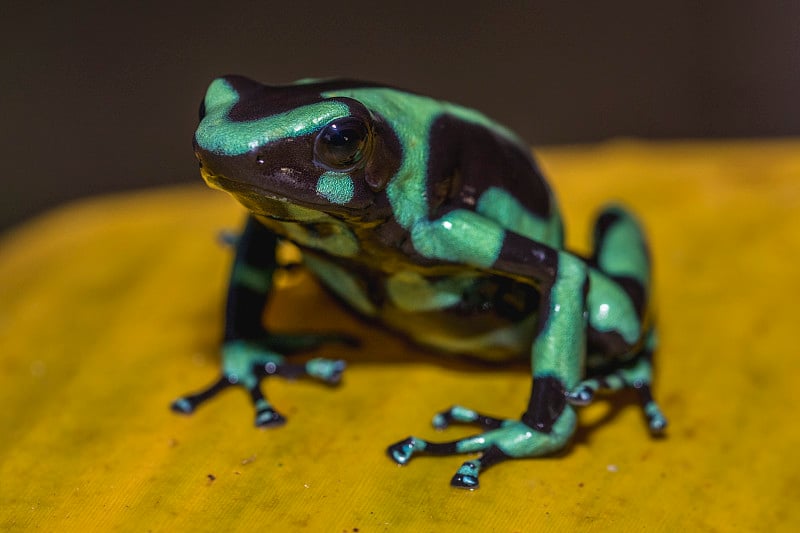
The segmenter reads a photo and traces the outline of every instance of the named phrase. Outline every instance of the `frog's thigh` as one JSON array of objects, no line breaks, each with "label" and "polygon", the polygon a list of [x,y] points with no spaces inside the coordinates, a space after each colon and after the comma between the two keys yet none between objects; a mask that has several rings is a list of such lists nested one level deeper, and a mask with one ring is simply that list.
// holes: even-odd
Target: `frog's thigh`
[{"label": "frog's thigh", "polygon": [[642,330],[642,320],[629,295],[622,287],[607,276],[593,269],[589,273],[590,284],[587,299],[588,322],[593,344],[599,346],[604,353],[611,354],[619,354],[627,352],[639,342]]}]

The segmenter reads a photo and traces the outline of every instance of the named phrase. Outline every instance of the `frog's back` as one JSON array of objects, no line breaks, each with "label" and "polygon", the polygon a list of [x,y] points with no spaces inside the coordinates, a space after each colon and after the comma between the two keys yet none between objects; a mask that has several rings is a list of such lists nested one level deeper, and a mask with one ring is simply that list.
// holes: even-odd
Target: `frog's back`
[{"label": "frog's back", "polygon": [[455,209],[475,211],[497,222],[506,229],[557,248],[563,247],[563,225],[555,197],[541,173],[526,143],[510,130],[475,110],[391,87],[350,80],[337,80],[314,85],[323,97],[346,97],[358,100],[389,125],[396,136],[403,150],[402,162],[396,174],[389,182],[387,191],[398,222],[407,229],[420,219],[434,220]]}]

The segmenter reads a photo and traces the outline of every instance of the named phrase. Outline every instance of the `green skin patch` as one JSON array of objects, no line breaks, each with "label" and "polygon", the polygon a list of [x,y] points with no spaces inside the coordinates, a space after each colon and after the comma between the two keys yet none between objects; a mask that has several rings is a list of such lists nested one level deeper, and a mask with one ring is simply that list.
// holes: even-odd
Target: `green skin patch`
[{"label": "green skin patch", "polygon": [[[339,217],[350,205],[370,205],[371,197],[362,198],[361,168],[347,172],[323,171],[338,166],[289,158],[293,183],[307,183],[305,192],[329,203],[331,215],[284,198],[280,217],[264,217],[239,240],[229,293],[221,379],[206,390],[177,399],[172,408],[185,414],[233,382],[248,389],[255,407],[257,425],[278,425],[284,420],[263,396],[258,385],[264,374],[305,375],[336,384],[345,364],[341,361],[315,358],[301,365],[291,365],[284,355],[344,338],[336,335],[268,334],[259,323],[241,317],[260,316],[273,282],[275,238],[265,227],[300,246],[306,265],[324,285],[362,314],[400,330],[421,343],[490,359],[498,348],[530,356],[533,381],[530,404],[520,419],[499,419],[459,406],[434,416],[434,426],[442,429],[453,423],[480,425],[483,431],[463,439],[437,443],[411,436],[389,447],[390,458],[403,465],[416,453],[443,455],[478,452],[482,455],[461,465],[451,482],[455,487],[476,488],[481,470],[504,459],[545,455],[564,448],[576,428],[576,407],[591,402],[597,390],[638,389],[651,430],[661,430],[667,423],[650,394],[655,331],[645,327],[641,313],[646,304],[632,299],[650,288],[650,266],[644,237],[636,221],[619,207],[608,207],[597,223],[596,265],[563,249],[563,229],[557,207],[533,162],[520,175],[516,171],[529,162],[528,146],[507,129],[474,110],[389,88],[303,79],[297,86],[270,90],[240,77],[215,79],[204,99],[205,115],[195,134],[198,156],[216,157],[217,164],[269,146],[279,154],[294,154],[326,137],[316,134],[333,121],[364,112],[332,97],[356,99],[381,124],[370,135],[390,129],[392,135],[372,147],[393,146],[375,160],[394,169],[384,189],[374,188],[376,206],[388,200],[393,218],[365,243],[359,241],[365,230],[350,220],[373,221],[367,216]],[[486,153],[486,162],[518,149],[509,177],[528,174],[537,187],[521,186],[513,191],[536,191],[531,199],[506,189],[484,166],[454,169],[464,190],[447,192],[463,202],[438,211],[432,199],[441,183],[426,182],[446,160],[444,172],[451,172],[445,150],[453,147],[452,158],[458,164],[477,159],[458,159],[465,146],[478,149],[470,153],[484,158],[480,140],[488,138],[500,143]],[[473,331],[458,321],[458,334],[426,325],[428,312],[448,317],[490,318]],[[438,132],[457,130],[476,142],[460,145],[432,135],[434,123]],[[621,353],[586,353],[589,338],[601,339]],[[224,176],[244,184],[268,178],[256,171],[256,175]],[[247,175],[246,166],[238,161],[227,167]],[[347,138],[340,138],[336,148],[346,152]],[[270,103],[273,94],[291,98]],[[432,151],[431,138],[443,144]],[[254,100],[242,101],[239,89]]]},{"label": "green skin patch", "polygon": [[493,221],[487,219],[474,212],[459,209],[449,212],[443,217],[435,221],[420,220],[411,227],[411,236],[415,249],[424,256],[435,259],[447,260],[480,267],[490,267],[497,259],[505,237],[505,230]]},{"label": "green skin patch", "polygon": [[568,388],[575,386],[582,376],[586,349],[586,316],[585,312],[586,306],[582,289],[588,277],[588,267],[576,257],[562,252],[559,256],[559,270],[555,282],[550,290],[549,309],[544,326],[533,343],[531,358],[535,376],[555,376]]},{"label": "green skin patch", "polygon": [[637,343],[641,335],[642,324],[628,295],[608,277],[599,272],[592,270],[590,274],[590,289],[587,304],[589,311],[589,321],[592,326],[599,331],[606,332],[615,331],[619,333],[625,341],[632,345]]},{"label": "green skin patch", "polygon": [[223,349],[223,371],[230,381],[241,384],[246,387],[251,388],[257,386],[257,380],[252,371],[253,364],[263,365],[270,363],[277,365],[284,362],[285,358],[280,355],[253,344],[242,341],[226,343]]},{"label": "green skin patch", "polygon": [[431,150],[426,141],[432,124],[436,118],[446,113],[465,121],[491,129],[526,150],[525,144],[511,131],[489,119],[479,112],[426,97],[386,88],[357,88],[326,92],[322,95],[327,98],[341,96],[352,98],[359,101],[370,109],[379,110],[382,116],[388,121],[401,143],[405,156],[398,171],[386,189],[397,221],[402,227],[409,229],[418,222],[425,219],[427,211],[425,177]]},{"label": "green skin patch", "polygon": [[475,275],[449,278],[433,282],[429,282],[426,278],[417,272],[409,271],[402,271],[390,277],[387,281],[386,286],[387,292],[395,306],[404,311],[413,312],[423,312],[446,308],[459,302],[464,291],[468,289],[475,282]]},{"label": "green skin patch", "polygon": [[322,236],[311,233],[302,225],[290,222],[279,222],[283,234],[291,241],[314,249],[321,250],[340,257],[352,257],[358,254],[360,246],[354,233],[345,225],[338,221],[331,219],[330,226],[331,234]]},{"label": "green skin patch", "polygon": [[348,302],[351,306],[364,315],[373,316],[378,312],[356,278],[350,273],[332,262],[323,260],[311,254],[305,254],[304,259],[305,265],[329,288],[336,294]]},{"label": "green skin patch", "polygon": [[489,446],[497,446],[506,456],[519,458],[540,456],[552,453],[562,448],[566,439],[570,437],[575,429],[577,420],[575,411],[569,408],[559,418],[551,433],[544,433],[536,431],[519,421],[509,419],[502,428],[460,441],[456,453],[471,453],[483,451]]},{"label": "green skin patch", "polygon": [[334,119],[349,116],[349,106],[337,101],[327,101],[310,104],[286,112],[255,120],[243,122],[234,122],[228,119],[229,112],[239,100],[239,94],[223,79],[217,79],[210,86],[205,98],[206,117],[202,120],[195,134],[197,145],[205,151],[232,156],[243,155],[268,143],[310,134]]},{"label": "green skin patch", "polygon": [[650,267],[644,238],[639,227],[632,218],[618,208],[614,208],[621,217],[621,220],[614,224],[607,233],[602,247],[598,256],[598,266],[602,271],[614,276],[624,276],[633,278],[644,286],[648,286]]},{"label": "green skin patch", "polygon": [[502,227],[512,229],[517,233],[535,241],[556,247],[560,246],[563,239],[560,229],[561,225],[555,225],[550,221],[534,215],[525,209],[519,201],[506,191],[498,187],[491,187],[482,194],[476,206],[476,212],[497,221]]},{"label": "green skin patch", "polygon": [[257,292],[267,292],[271,286],[272,280],[272,272],[268,270],[261,270],[253,268],[246,264],[240,264],[235,266],[232,277],[232,283],[236,283],[249,288]]},{"label": "green skin patch", "polygon": [[347,174],[330,171],[328,171],[319,178],[316,188],[317,193],[333,204],[343,205],[348,203],[353,198],[355,187],[352,178]]}]

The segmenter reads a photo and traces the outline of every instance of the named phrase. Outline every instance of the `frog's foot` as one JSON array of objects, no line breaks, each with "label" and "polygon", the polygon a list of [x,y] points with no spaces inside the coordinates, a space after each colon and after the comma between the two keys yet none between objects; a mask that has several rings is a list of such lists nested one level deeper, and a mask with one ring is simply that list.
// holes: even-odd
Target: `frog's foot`
[{"label": "frog's foot", "polygon": [[209,386],[202,390],[196,393],[180,397],[173,401],[170,407],[173,412],[184,414],[192,414],[199,405],[212,398],[235,383],[230,381],[226,376],[222,376]]},{"label": "frog's foot", "polygon": [[[387,450],[390,457],[397,463],[401,465],[406,465],[414,453],[423,453],[433,455],[452,455],[465,452],[460,449],[463,441],[453,441],[441,443],[430,442],[413,436],[390,446]],[[474,489],[479,488],[479,471],[510,457],[496,446],[491,445],[487,447],[480,457],[464,462],[451,479],[451,486],[458,488]],[[472,451],[480,451],[479,447]],[[470,438],[477,439],[478,435]]]},{"label": "frog's foot", "polygon": [[483,452],[480,458],[464,462],[452,478],[450,483],[453,487],[473,490],[479,487],[479,481],[478,476],[481,470],[509,458],[500,448],[493,446]]},{"label": "frog's foot", "polygon": [[520,420],[507,419],[502,420],[482,415],[460,407],[455,407],[434,417],[434,424],[440,416],[446,419],[449,413],[451,420],[482,425],[484,419],[495,428],[479,434],[453,441],[437,443],[411,436],[388,447],[387,452],[391,459],[401,465],[407,464],[413,455],[420,453],[439,456],[480,452],[481,456],[464,462],[451,479],[451,485],[460,488],[475,489],[479,487],[479,475],[481,471],[497,463],[510,458],[535,457],[549,454],[562,448],[566,445],[575,427],[575,415],[573,409],[566,409],[548,432],[535,430]]},{"label": "frog's foot", "polygon": [[655,435],[661,435],[667,427],[668,423],[660,408],[653,398],[651,390],[650,384],[641,383],[634,386],[639,394],[640,401],[651,433]]},{"label": "frog's foot", "polygon": [[592,377],[581,382],[567,394],[567,399],[572,405],[581,406],[590,404],[599,390],[616,391],[626,388],[633,388],[638,392],[643,411],[647,421],[649,429],[655,435],[661,434],[667,426],[667,421],[656,402],[654,401],[651,390],[651,364],[648,358],[643,357],[636,360],[628,366],[616,370],[608,374]]},{"label": "frog's foot", "polygon": [[486,430],[500,428],[503,424],[505,420],[485,415],[461,406],[454,406],[446,410],[435,414],[432,420],[432,425],[437,429],[442,430],[448,428],[452,423],[469,424],[474,424]]},{"label": "frog's foot", "polygon": [[268,401],[261,390],[260,383],[266,377],[277,375],[289,378],[308,376],[330,384],[338,384],[346,365],[344,361],[316,358],[301,364],[286,362],[285,357],[263,347],[263,344],[240,341],[234,341],[225,344],[223,348],[223,369],[220,377],[208,387],[196,393],[177,398],[171,405],[172,411],[184,414],[192,414],[199,405],[209,400],[227,388],[235,385],[243,387],[248,391],[255,410],[255,426],[260,427],[275,427],[283,424],[286,420]]}]

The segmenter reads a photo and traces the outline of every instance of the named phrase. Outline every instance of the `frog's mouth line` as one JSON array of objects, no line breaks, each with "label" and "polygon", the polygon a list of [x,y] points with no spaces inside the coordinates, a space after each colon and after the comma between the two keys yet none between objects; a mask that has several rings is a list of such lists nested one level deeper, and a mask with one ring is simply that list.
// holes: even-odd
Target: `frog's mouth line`
[{"label": "frog's mouth line", "polygon": [[247,209],[257,215],[284,222],[305,222],[322,221],[334,214],[322,209],[320,205],[309,202],[288,197],[254,184],[235,180],[203,170],[201,174],[206,183],[212,188],[229,193]]},{"label": "frog's mouth line", "polygon": [[210,187],[216,189],[233,194],[257,194],[258,196],[283,203],[290,203],[289,198],[279,195],[274,192],[252,184],[233,180],[223,176],[209,173],[204,171],[202,177]]}]

